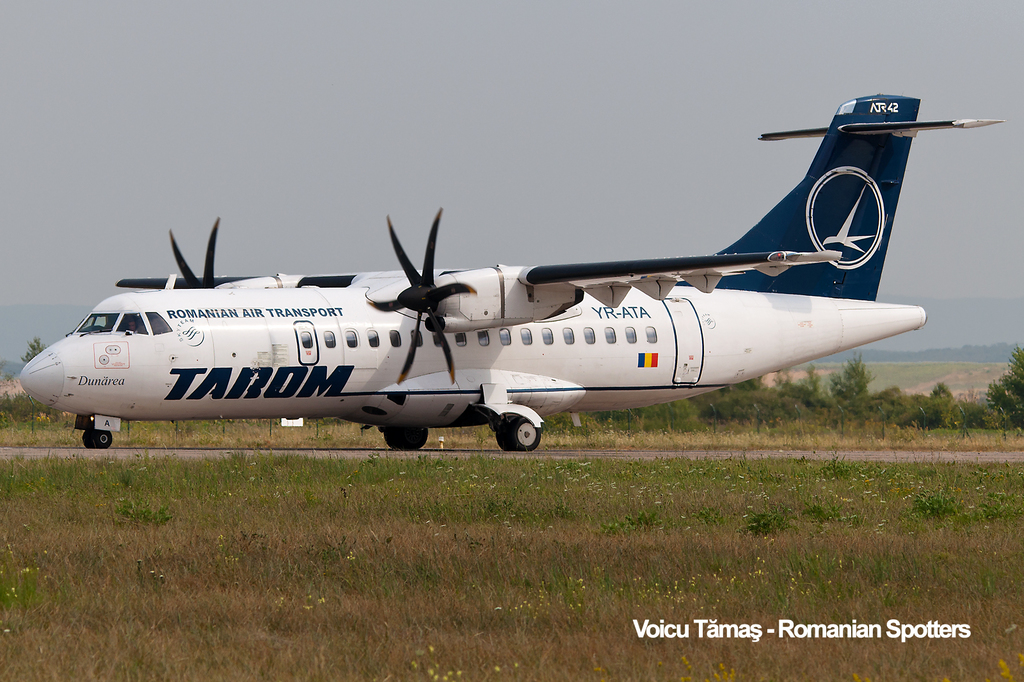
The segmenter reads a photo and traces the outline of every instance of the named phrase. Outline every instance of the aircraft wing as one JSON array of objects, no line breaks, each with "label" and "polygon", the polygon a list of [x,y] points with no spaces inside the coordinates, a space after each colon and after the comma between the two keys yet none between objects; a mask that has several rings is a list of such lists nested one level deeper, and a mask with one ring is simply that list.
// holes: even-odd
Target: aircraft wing
[{"label": "aircraft wing", "polygon": [[[356,276],[351,274],[306,276],[278,274],[269,276],[234,276],[214,277],[212,282],[213,288],[295,288],[305,286],[316,286],[324,288],[343,288],[349,286]],[[204,288],[190,285],[185,279],[172,274],[165,278],[146,277],[142,278],[124,278],[116,282],[117,287],[137,290],[144,289],[183,289]]]},{"label": "aircraft wing", "polygon": [[570,285],[582,289],[610,307],[616,307],[632,287],[636,288],[659,300],[666,297],[678,281],[684,281],[705,293],[712,292],[723,276],[755,269],[771,276],[775,276],[795,265],[833,261],[841,258],[841,252],[828,250],[819,252],[803,252],[783,251],[619,261],[573,264],[536,266],[525,269],[519,274],[519,281],[528,286],[545,286]]},{"label": "aircraft wing", "polygon": [[[174,276],[173,279],[168,277],[162,277],[123,278],[117,281],[115,286],[120,288],[139,289],[144,289],[187,288],[191,288],[184,279]],[[214,286],[217,287],[252,278],[243,276],[239,277],[214,277]],[[171,280],[171,286],[167,287],[169,280]]]}]

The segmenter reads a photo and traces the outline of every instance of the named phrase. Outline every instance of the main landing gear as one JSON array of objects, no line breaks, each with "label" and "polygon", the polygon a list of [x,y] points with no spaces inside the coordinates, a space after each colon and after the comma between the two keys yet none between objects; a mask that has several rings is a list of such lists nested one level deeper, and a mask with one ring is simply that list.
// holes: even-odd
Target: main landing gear
[{"label": "main landing gear", "polygon": [[[541,428],[535,426],[525,417],[518,415],[506,415],[499,420],[495,430],[496,442],[503,451],[534,451],[541,441]],[[428,440],[428,429],[412,427],[380,427],[386,443],[392,450],[416,450],[422,448]]]},{"label": "main landing gear", "polygon": [[416,450],[422,448],[425,444],[428,438],[428,428],[402,427],[380,427],[386,443],[391,449],[400,450]]},{"label": "main landing gear", "polygon": [[104,449],[109,448],[112,442],[112,435],[109,431],[93,429],[84,429],[82,438],[84,446],[89,449]]},{"label": "main landing gear", "polygon": [[541,439],[541,428],[535,427],[526,417],[516,415],[502,417],[495,431],[496,439],[499,446],[503,451],[532,451],[536,449]]}]

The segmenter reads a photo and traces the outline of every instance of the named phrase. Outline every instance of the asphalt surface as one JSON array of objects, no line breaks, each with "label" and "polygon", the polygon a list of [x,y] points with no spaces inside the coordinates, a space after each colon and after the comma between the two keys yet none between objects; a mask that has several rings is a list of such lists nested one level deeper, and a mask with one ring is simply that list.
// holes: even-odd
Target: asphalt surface
[{"label": "asphalt surface", "polygon": [[171,457],[186,459],[221,458],[239,454],[267,454],[309,457],[357,459],[378,456],[396,458],[415,458],[421,455],[456,457],[484,456],[514,458],[549,459],[580,458],[654,459],[663,458],[710,459],[781,459],[788,458],[826,461],[835,458],[853,461],[905,462],[950,462],[985,463],[1024,462],[1024,452],[876,451],[833,450],[811,451],[785,450],[725,451],[715,450],[674,451],[572,450],[543,450],[511,453],[498,450],[423,449],[416,451],[394,451],[383,449],[286,449],[266,450],[207,448],[154,448],[112,447],[106,450],[85,449],[81,447],[67,448],[25,447],[0,447],[0,459],[76,458],[98,460],[129,459],[139,457]]}]

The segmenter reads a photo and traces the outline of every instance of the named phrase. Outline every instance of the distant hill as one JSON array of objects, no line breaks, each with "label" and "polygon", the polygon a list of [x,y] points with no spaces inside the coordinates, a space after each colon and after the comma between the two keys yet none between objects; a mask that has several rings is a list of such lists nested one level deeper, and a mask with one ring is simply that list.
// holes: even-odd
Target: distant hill
[{"label": "distant hill", "polygon": [[[868,389],[875,392],[894,386],[909,394],[928,394],[940,382],[945,384],[955,396],[970,396],[977,397],[985,394],[989,385],[1005,373],[1007,366],[1006,362],[992,363],[958,362],[864,362],[872,378]],[[834,372],[843,370],[843,363],[812,363],[818,376],[826,380]],[[804,380],[810,365],[803,365],[788,372],[788,377],[794,381]],[[773,373],[765,378],[767,385],[773,385],[780,377]]]},{"label": "distant hill", "polygon": [[986,346],[965,345],[959,348],[943,348],[915,351],[877,350],[870,347],[848,351],[823,358],[815,363],[845,362],[860,355],[865,363],[882,362],[960,362],[983,363],[1007,363],[1015,346],[1007,343],[1000,343]]}]

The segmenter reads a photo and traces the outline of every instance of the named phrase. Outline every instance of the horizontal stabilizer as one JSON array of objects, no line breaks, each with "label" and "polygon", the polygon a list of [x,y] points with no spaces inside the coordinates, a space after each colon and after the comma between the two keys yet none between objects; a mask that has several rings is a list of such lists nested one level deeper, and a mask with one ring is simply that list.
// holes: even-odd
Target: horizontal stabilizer
[{"label": "horizontal stabilizer", "polygon": [[765,141],[776,141],[788,139],[811,138],[824,137],[828,131],[828,127],[820,128],[804,129],[761,134],[759,140]]},{"label": "horizontal stabilizer", "polygon": [[996,124],[1005,121],[990,119],[957,119],[959,120],[938,121],[861,123],[853,123],[838,126],[838,130],[845,133],[868,135],[887,134],[891,133],[897,136],[914,137],[918,131],[960,128],[964,129],[980,127]]},{"label": "horizontal stabilizer", "polygon": [[[884,134],[892,134],[903,137],[914,137],[919,131],[960,128],[965,129],[987,126],[1003,122],[1005,120],[987,119],[956,119],[958,120],[863,123],[853,123],[841,125],[837,128],[840,132],[851,134],[869,135]],[[788,139],[823,137],[828,133],[829,128],[814,128],[761,134],[759,141],[776,141]]]}]

